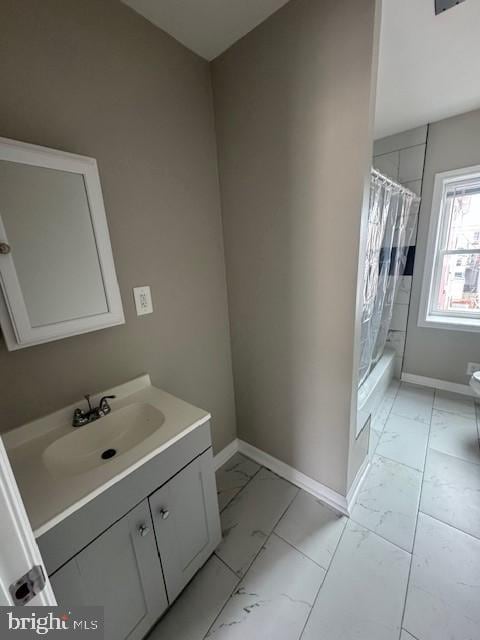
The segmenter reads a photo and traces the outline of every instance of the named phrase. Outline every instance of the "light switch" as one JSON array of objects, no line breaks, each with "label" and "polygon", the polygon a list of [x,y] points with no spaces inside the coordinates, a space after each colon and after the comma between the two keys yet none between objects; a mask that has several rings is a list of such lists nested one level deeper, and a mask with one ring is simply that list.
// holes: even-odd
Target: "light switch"
[{"label": "light switch", "polygon": [[150,287],[148,286],[143,286],[133,288],[136,310],[138,316],[153,313],[153,308]]}]

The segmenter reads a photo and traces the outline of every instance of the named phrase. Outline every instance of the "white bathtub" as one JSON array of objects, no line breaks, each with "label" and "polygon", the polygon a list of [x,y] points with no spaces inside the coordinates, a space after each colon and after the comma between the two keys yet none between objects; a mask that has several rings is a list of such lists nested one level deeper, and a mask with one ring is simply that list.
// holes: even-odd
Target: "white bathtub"
[{"label": "white bathtub", "polygon": [[357,413],[357,437],[367,423],[370,416],[373,415],[383,399],[385,392],[394,376],[394,366],[395,350],[387,347],[382,356],[363,383],[358,392]]}]

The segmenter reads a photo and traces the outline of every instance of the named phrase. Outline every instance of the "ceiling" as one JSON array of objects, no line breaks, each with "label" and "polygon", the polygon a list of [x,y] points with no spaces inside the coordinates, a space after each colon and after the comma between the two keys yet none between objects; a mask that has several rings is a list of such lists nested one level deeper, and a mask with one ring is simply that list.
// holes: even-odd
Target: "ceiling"
[{"label": "ceiling", "polygon": [[187,47],[205,59],[212,60],[223,52],[239,39],[254,28],[289,0],[121,0],[126,4],[172,36]]},{"label": "ceiling", "polygon": [[375,127],[375,137],[379,138],[480,107],[480,0],[468,0],[437,16],[434,12],[434,0],[383,0]]},{"label": "ceiling", "polygon": [[[383,0],[375,125],[375,137],[378,138],[480,107],[480,0],[468,0],[436,16],[434,9],[434,0]],[[286,3],[289,0],[121,0],[126,4],[205,59],[212,60]]]}]

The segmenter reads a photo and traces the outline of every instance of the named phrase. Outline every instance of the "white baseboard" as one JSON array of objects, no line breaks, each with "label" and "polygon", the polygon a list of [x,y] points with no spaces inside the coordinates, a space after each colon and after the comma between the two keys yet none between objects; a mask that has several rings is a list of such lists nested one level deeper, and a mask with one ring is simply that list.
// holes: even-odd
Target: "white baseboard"
[{"label": "white baseboard", "polygon": [[466,384],[453,383],[448,381],[417,375],[416,374],[402,373],[401,378],[402,381],[410,383],[452,392],[473,397],[476,397],[470,386]]},{"label": "white baseboard", "polygon": [[242,440],[238,440],[238,448],[239,452],[250,458],[259,464],[269,469],[281,477],[311,494],[340,513],[348,515],[347,498],[326,486],[314,480],[292,467]]},{"label": "white baseboard", "polygon": [[[292,467],[244,441],[236,439],[214,456],[214,466],[216,470],[226,463],[237,452],[241,453],[295,485],[311,494],[329,506],[343,514],[348,515],[350,510],[353,506],[361,486],[370,468],[370,461],[368,456],[364,461],[355,478],[348,492],[346,497],[340,494],[319,482],[314,480]],[[472,397],[476,397],[470,386],[408,373],[402,373],[401,380],[409,383],[457,393]]]},{"label": "white baseboard", "polygon": [[269,469],[274,473],[309,493],[337,511],[345,515],[349,515],[349,511],[353,506],[363,481],[367,474],[370,467],[370,460],[366,458],[358,472],[346,497],[340,494],[321,483],[312,479],[301,472],[246,442],[239,439],[235,439],[214,457],[214,465],[215,471],[225,464],[235,453],[239,452],[261,465]]},{"label": "white baseboard", "polygon": [[365,478],[366,477],[371,465],[369,455],[367,455],[364,460],[360,468],[357,473],[353,482],[349,490],[348,490],[346,499],[347,503],[347,509],[349,513],[350,513],[355,503],[358,493]]},{"label": "white baseboard", "polygon": [[239,446],[239,442],[236,438],[217,454],[214,457],[214,466],[215,472],[228,461],[234,455],[238,452]]}]

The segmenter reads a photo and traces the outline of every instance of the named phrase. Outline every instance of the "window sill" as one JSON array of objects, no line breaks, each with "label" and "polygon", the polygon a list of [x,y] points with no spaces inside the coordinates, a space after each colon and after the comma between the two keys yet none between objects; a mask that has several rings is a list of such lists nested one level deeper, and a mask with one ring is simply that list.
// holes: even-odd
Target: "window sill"
[{"label": "window sill", "polygon": [[480,320],[469,318],[450,317],[431,315],[429,315],[425,318],[418,319],[418,327],[442,329],[466,332],[480,332]]}]

